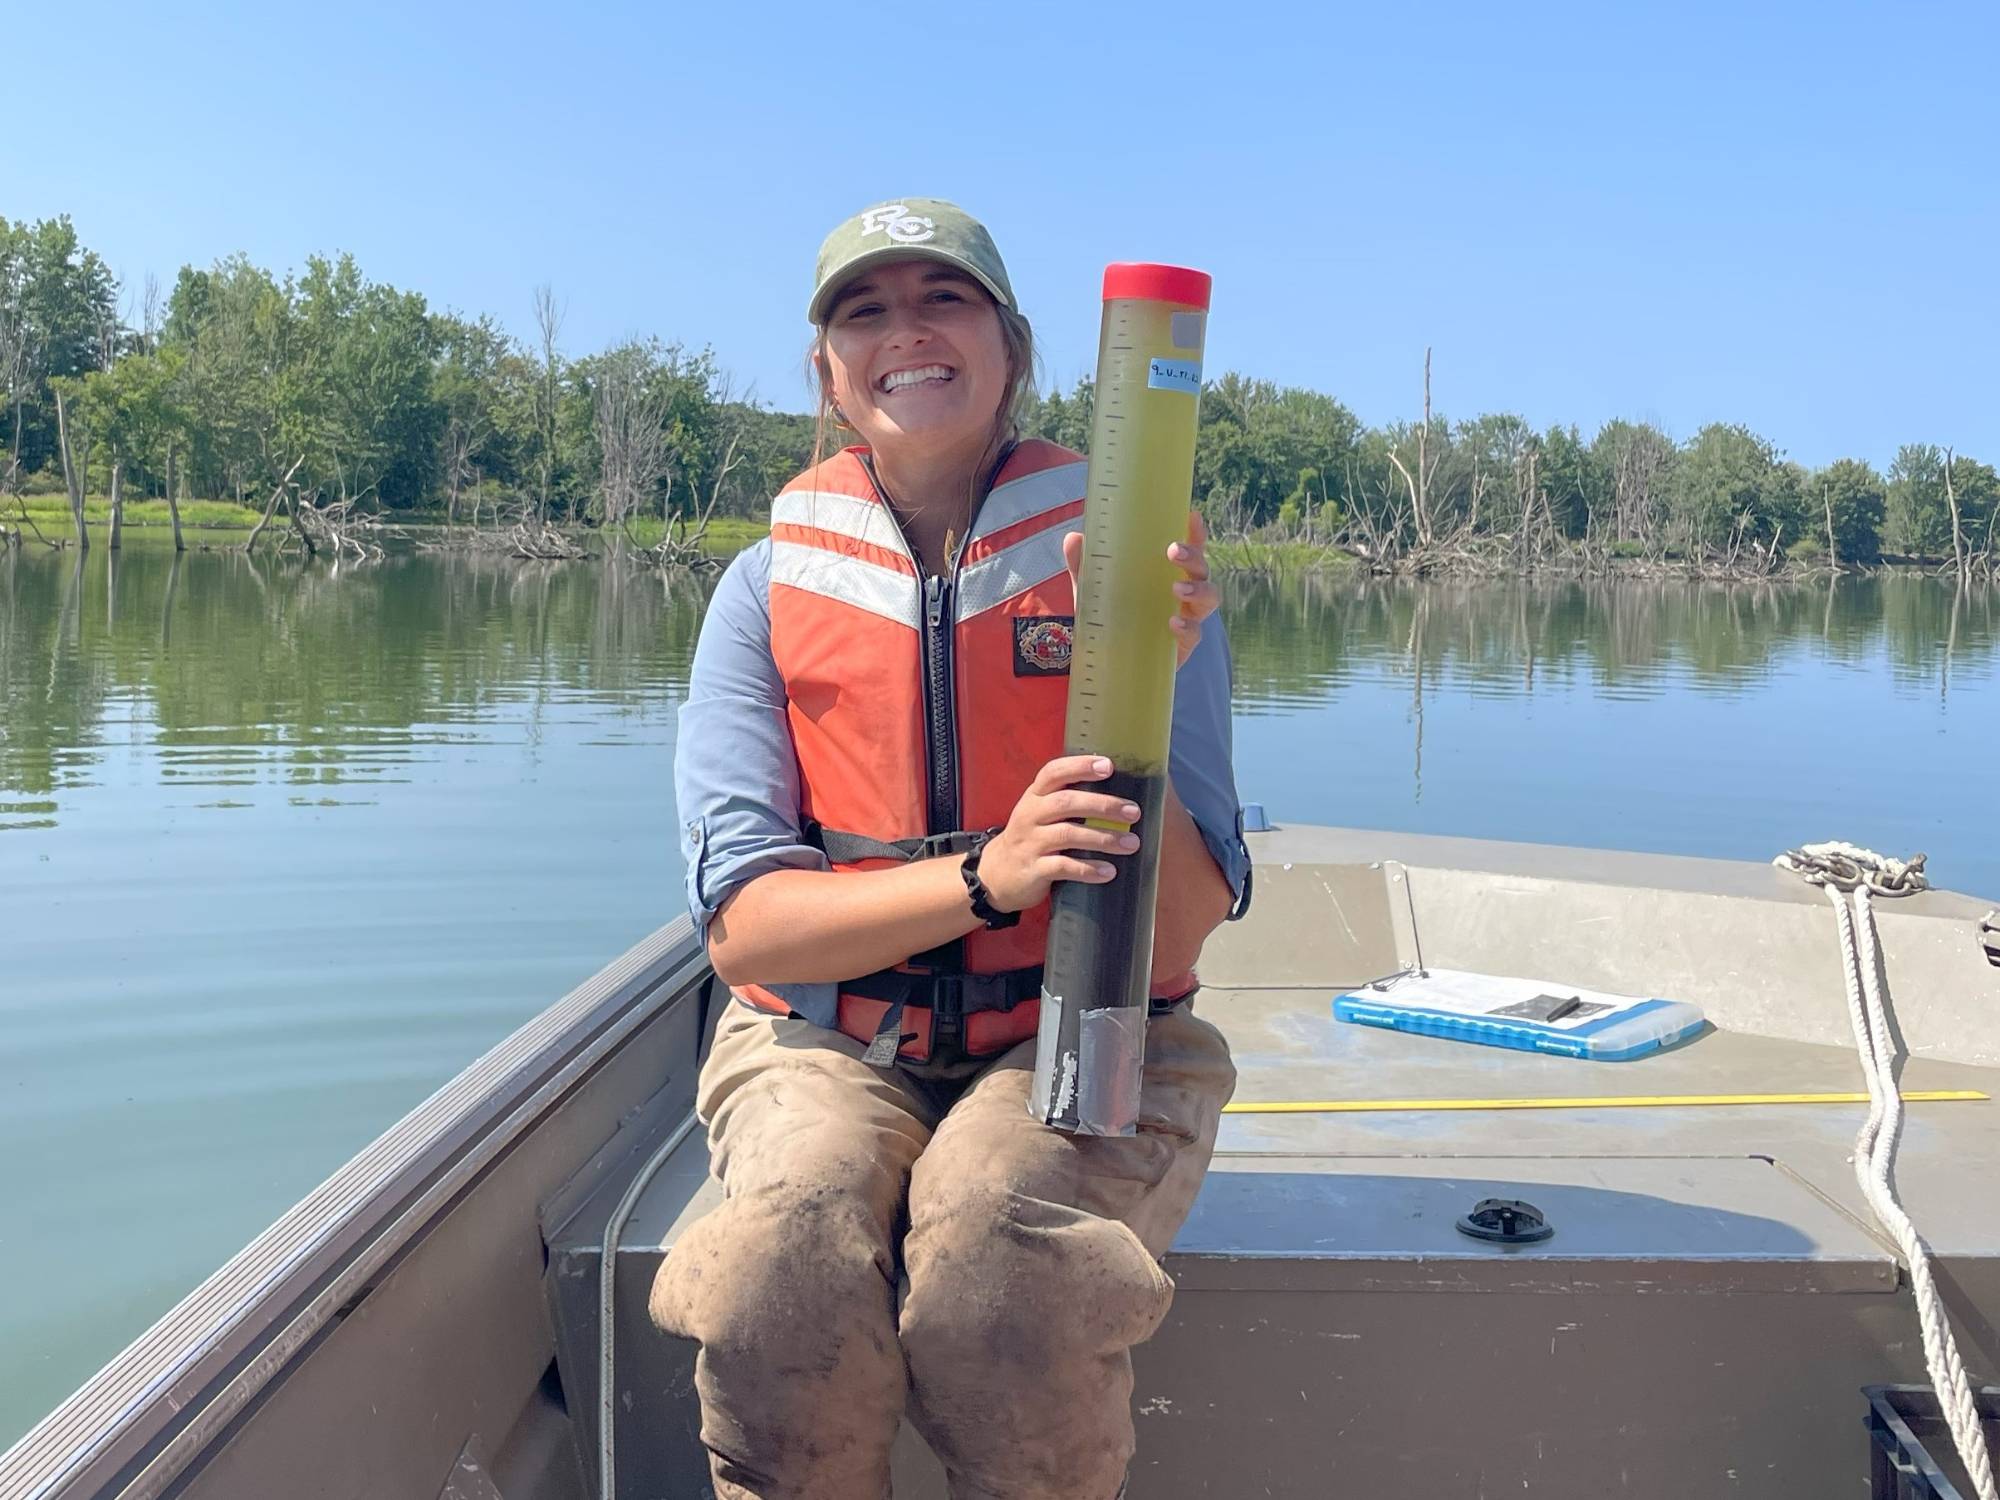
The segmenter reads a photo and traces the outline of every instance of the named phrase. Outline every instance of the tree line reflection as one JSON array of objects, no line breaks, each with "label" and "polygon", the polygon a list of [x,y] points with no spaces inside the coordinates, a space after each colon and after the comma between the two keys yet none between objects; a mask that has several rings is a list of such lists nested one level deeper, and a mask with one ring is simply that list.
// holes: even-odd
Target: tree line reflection
[{"label": "tree line reflection", "polygon": [[1670,691],[1748,693],[1775,671],[1804,670],[1813,662],[1887,671],[1901,687],[1931,684],[1948,693],[1955,677],[1992,679],[2000,636],[2000,590],[1898,574],[1801,584],[1608,579],[1435,583],[1326,576],[1242,576],[1227,582],[1238,713],[1254,716],[1327,700],[1355,675],[1407,674],[1413,681],[1499,695],[1527,694],[1551,685],[1582,687],[1607,696],[1654,696]]},{"label": "tree line reflection", "polygon": [[[500,716],[520,722],[531,737],[550,707],[579,697],[630,715],[667,714],[682,694],[709,583],[645,571],[524,562],[472,552],[405,554],[357,574],[270,557],[130,547],[80,556],[0,551],[0,829],[47,824],[63,789],[87,784],[114,742],[140,739],[154,746],[163,784],[225,786],[277,780],[302,788],[368,780]],[[1830,665],[1888,673],[1903,689],[1991,682],[2000,640],[2000,591],[1905,575],[1841,579],[1829,585],[1595,580],[1424,583],[1327,576],[1240,576],[1225,582],[1239,715],[1258,718],[1335,700],[1355,677],[1407,676],[1416,708],[1438,690],[1515,696],[1554,689],[1612,696],[1752,692],[1773,673]]]}]

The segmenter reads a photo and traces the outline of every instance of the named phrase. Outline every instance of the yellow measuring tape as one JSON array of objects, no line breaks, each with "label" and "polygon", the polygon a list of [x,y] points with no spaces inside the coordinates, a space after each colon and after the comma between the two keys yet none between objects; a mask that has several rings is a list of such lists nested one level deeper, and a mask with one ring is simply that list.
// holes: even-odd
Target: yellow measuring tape
[{"label": "yellow measuring tape", "polygon": [[[1222,1112],[1229,1114],[1342,1113],[1727,1106],[1748,1106],[1868,1103],[1869,1095],[1857,1092],[1826,1092],[1822,1093],[1548,1097],[1528,1098],[1295,1101],[1246,1101],[1229,1103]],[[1900,1097],[1906,1102],[1970,1102],[1990,1100],[1991,1095],[1975,1090],[1905,1091]]]}]

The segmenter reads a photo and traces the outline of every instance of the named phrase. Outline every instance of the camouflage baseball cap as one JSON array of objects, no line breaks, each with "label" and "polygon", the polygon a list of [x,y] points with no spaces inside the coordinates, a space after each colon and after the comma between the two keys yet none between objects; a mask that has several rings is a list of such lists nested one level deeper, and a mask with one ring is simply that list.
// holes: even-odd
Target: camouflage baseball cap
[{"label": "camouflage baseball cap", "polygon": [[936,198],[906,198],[875,205],[844,222],[828,235],[818,255],[814,292],[807,311],[810,323],[821,325],[839,288],[869,267],[902,260],[930,259],[954,266],[974,277],[1000,304],[1018,311],[1003,260],[986,228],[956,205]]}]

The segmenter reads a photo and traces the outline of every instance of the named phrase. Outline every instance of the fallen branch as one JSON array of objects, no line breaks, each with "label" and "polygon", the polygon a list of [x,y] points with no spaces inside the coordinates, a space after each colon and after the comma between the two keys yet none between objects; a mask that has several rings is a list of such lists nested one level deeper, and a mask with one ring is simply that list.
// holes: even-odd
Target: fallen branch
[{"label": "fallen branch", "polygon": [[291,479],[303,462],[304,455],[300,454],[274,488],[259,521],[243,544],[242,549],[245,554],[252,553],[259,538],[272,518],[273,514]]}]

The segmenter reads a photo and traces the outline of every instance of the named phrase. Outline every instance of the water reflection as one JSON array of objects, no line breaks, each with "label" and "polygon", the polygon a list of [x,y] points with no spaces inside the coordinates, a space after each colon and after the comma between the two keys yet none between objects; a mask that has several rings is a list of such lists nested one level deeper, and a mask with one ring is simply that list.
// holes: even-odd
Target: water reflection
[{"label": "water reflection", "polygon": [[266,780],[317,787],[380,782],[507,704],[525,706],[524,731],[536,735],[539,709],[568,698],[613,705],[620,714],[663,709],[681,695],[704,596],[700,587],[670,587],[656,574],[612,567],[587,568],[457,553],[405,555],[360,574],[228,551],[176,553],[154,545],[79,554],[0,553],[0,790],[15,800],[0,804],[0,827],[11,826],[30,807],[43,816],[69,794],[90,786],[113,740],[137,738],[151,746],[161,786],[240,787]]},{"label": "water reflection", "polygon": [[2000,739],[2000,592],[1899,575],[1808,586],[1583,580],[1465,584],[1310,578],[1230,580],[1228,611],[1237,662],[1238,786],[1284,820],[1760,860],[1801,841],[1839,836],[1906,854],[1924,850],[1939,881],[1977,893],[2000,894],[2000,849],[1962,811],[1988,777]]},{"label": "water reflection", "polygon": [[1603,698],[1646,698],[1674,689],[1740,696],[1779,673],[1805,670],[1815,663],[1885,671],[1900,685],[1934,684],[1947,693],[1955,663],[1974,680],[1991,681],[2000,625],[2000,590],[1958,590],[1932,579],[1897,576],[1818,584],[1730,585],[1682,580],[1440,583],[1313,577],[1242,577],[1230,581],[1228,618],[1235,648],[1238,713],[1268,714],[1325,701],[1358,675],[1384,670],[1410,675],[1418,693],[1445,688],[1498,698],[1533,694],[1539,686],[1588,684]]},{"label": "water reflection", "polygon": [[[405,554],[361,573],[221,550],[176,554],[156,544],[83,554],[0,553],[0,830],[49,826],[66,796],[91,786],[113,741],[147,747],[158,786],[223,791],[271,782],[337,805],[336,790],[393,784],[443,745],[493,737],[498,712],[531,747],[551,704],[591,702],[608,718],[595,744],[620,744],[619,717],[659,713],[681,694],[707,590],[700,583],[622,567],[535,563],[471,553]],[[1591,580],[1459,584],[1244,575],[1227,581],[1239,717],[1275,719],[1337,704],[1359,684],[1400,683],[1414,797],[1420,800],[1426,708],[1444,694],[1491,700],[1581,695],[1606,704],[1680,695],[1747,699],[1782,675],[1830,675],[1832,709],[1845,672],[1937,697],[1992,683],[2000,622],[2000,593],[1898,575],[1809,586]],[[224,811],[241,803],[220,795],[197,804]]]}]

